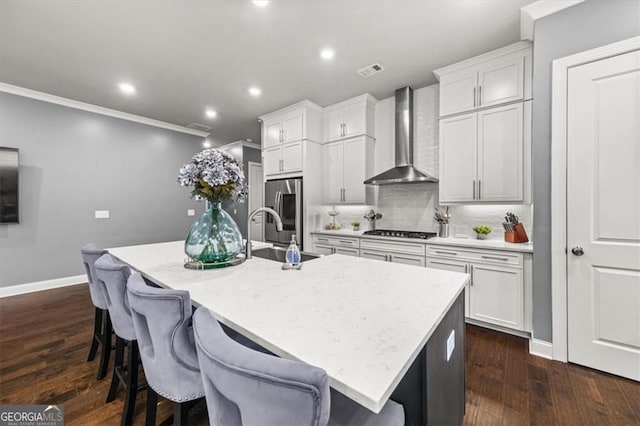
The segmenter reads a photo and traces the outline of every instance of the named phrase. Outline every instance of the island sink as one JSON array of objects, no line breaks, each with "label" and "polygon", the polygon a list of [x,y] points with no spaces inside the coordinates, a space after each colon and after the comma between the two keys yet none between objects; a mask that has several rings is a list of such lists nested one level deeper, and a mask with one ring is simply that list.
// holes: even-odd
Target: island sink
[{"label": "island sink", "polygon": [[[263,258],[269,260],[285,263],[286,261],[286,249],[278,247],[272,247],[266,248],[253,250],[252,254],[254,257],[258,257]],[[317,259],[322,256],[313,253],[305,252],[301,252],[301,262]]]}]

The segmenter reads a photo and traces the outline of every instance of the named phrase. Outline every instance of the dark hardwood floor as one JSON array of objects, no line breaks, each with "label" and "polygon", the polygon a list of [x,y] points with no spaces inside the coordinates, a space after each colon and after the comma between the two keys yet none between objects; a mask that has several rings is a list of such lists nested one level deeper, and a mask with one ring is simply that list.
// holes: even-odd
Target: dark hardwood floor
[{"label": "dark hardwood floor", "polygon": [[[556,362],[528,355],[527,340],[468,325],[466,369],[467,400],[465,425],[640,425],[640,384],[571,364]],[[64,404],[66,425],[119,424],[123,391],[113,403],[104,404],[111,375],[100,382],[95,379],[98,361],[86,362],[93,323],[93,311],[86,284],[0,299],[0,404]],[[206,407],[202,403],[191,412],[190,424],[207,424]],[[163,399],[158,406],[158,423],[170,415],[172,405]],[[145,396],[144,392],[138,399],[135,424],[143,425]]]}]

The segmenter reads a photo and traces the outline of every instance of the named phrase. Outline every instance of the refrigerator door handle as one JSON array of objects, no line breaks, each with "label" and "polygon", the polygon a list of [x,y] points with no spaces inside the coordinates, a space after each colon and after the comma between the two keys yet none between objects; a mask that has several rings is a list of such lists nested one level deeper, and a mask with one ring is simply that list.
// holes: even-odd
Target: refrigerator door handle
[{"label": "refrigerator door handle", "polygon": [[295,180],[296,205],[295,227],[296,237],[299,245],[302,247],[303,236],[302,233],[302,186],[300,180]]}]

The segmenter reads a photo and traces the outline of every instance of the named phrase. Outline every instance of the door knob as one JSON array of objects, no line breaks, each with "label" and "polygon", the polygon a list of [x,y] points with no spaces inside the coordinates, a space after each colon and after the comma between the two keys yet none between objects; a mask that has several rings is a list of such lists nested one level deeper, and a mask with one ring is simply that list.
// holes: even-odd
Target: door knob
[{"label": "door knob", "polygon": [[572,248],[572,253],[577,256],[581,256],[585,253],[584,252],[582,248],[577,246],[577,247]]}]

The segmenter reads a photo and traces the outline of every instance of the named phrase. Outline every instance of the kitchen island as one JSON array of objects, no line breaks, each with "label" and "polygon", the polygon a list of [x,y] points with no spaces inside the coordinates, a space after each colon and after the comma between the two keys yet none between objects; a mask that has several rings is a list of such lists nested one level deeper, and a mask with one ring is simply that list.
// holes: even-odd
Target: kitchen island
[{"label": "kitchen island", "polygon": [[282,270],[279,263],[255,257],[235,267],[203,271],[184,269],[183,241],[108,249],[112,254],[143,274],[149,280],[161,286],[189,291],[194,304],[208,308],[219,321],[279,356],[308,363],[327,370],[331,387],[377,414],[390,397],[404,405],[407,424],[461,424],[464,410],[464,288],[470,275],[440,270],[385,263],[339,255],[326,256],[304,263],[302,270]]}]

